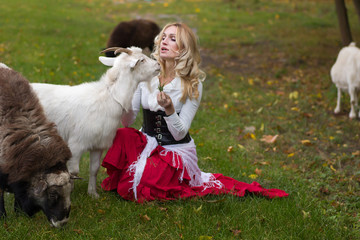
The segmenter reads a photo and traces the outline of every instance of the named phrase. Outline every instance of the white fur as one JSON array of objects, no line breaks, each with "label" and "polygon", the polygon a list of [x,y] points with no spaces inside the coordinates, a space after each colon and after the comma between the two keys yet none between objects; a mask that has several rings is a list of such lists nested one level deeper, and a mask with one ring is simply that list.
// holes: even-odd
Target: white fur
[{"label": "white fur", "polygon": [[156,61],[149,58],[141,53],[142,49],[135,47],[130,47],[133,53],[130,55],[123,53],[119,56],[115,58],[98,57],[104,65],[111,66],[99,81],[85,83],[74,86],[33,83],[32,86],[37,94],[49,120],[56,123],[59,133],[69,145],[73,156],[68,162],[69,173],[77,175],[79,172],[79,164],[81,156],[85,151],[90,151],[90,172],[88,188],[88,193],[94,197],[98,197],[96,189],[96,179],[99,168],[102,151],[107,149],[111,146],[116,133],[116,129],[120,126],[122,114],[128,111],[131,107],[132,98],[139,82],[144,81],[149,81],[160,72],[160,66]]},{"label": "white fur", "polygon": [[[358,106],[358,101],[357,92],[360,86],[360,49],[355,46],[355,43],[350,43],[349,45],[341,49],[338,55],[337,59],[335,63],[332,67],[330,72],[333,83],[337,86],[337,103],[336,107],[334,111],[336,114],[340,112],[341,91],[348,91],[350,98],[351,110],[349,114],[349,118],[355,118],[356,114],[355,110]],[[359,116],[360,118],[360,111]]]},{"label": "white fur", "polygon": [[12,69],[10,68],[5,64],[4,63],[0,63],[0,68],[1,68]]}]

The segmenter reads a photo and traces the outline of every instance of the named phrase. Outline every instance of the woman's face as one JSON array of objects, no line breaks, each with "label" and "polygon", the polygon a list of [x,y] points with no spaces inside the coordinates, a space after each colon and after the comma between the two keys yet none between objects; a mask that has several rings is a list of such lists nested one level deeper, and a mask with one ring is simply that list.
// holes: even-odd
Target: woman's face
[{"label": "woman's face", "polygon": [[176,35],[177,27],[175,26],[171,26],[166,29],[165,30],[163,34],[162,39],[160,43],[160,56],[164,61],[172,60],[179,55],[178,48],[176,41]]}]

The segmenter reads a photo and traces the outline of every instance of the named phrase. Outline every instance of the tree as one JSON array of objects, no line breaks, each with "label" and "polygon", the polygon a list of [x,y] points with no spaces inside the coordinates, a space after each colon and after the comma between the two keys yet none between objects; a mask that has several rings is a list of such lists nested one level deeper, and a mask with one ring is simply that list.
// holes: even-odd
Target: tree
[{"label": "tree", "polygon": [[[353,40],[352,37],[348,19],[347,11],[344,0],[335,0],[336,10],[338,18],[339,26],[341,35],[342,43],[345,46],[349,44]],[[354,5],[360,22],[360,0],[353,0]]]}]

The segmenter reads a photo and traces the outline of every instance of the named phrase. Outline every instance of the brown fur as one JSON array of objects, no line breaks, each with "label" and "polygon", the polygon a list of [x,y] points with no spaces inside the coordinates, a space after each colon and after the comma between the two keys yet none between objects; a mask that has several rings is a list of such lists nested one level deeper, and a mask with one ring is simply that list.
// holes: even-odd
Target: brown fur
[{"label": "brown fur", "polygon": [[66,161],[71,157],[71,153],[68,147],[61,137],[59,136],[54,123],[49,122],[46,118],[43,110],[36,95],[31,88],[29,83],[21,74],[9,69],[0,68],[0,172],[3,174],[8,174],[8,183],[20,181],[27,181],[37,173],[45,171],[58,164],[66,164]]},{"label": "brown fur", "polygon": [[154,22],[149,20],[141,19],[131,20],[133,21],[124,22],[120,22],[113,30],[107,43],[107,47],[121,47],[125,48],[133,46],[139,47],[143,49],[147,47],[152,51],[154,43],[154,39],[160,31],[159,26]]}]

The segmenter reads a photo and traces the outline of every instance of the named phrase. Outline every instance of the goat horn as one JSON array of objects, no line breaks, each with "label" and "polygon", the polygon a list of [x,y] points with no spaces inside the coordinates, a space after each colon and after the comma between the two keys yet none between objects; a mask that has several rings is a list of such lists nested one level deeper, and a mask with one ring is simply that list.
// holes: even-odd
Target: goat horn
[{"label": "goat horn", "polygon": [[115,56],[116,55],[121,52],[124,52],[128,54],[129,55],[133,54],[132,53],[132,51],[126,48],[115,47],[112,47],[105,49],[99,53],[106,53],[104,52],[114,51]]},{"label": "goat horn", "polygon": [[75,175],[70,175],[70,179],[84,179]]},{"label": "goat horn", "polygon": [[118,48],[114,53],[115,55],[121,52],[124,52],[128,54],[129,55],[133,54],[131,53],[133,52],[129,49],[125,48]]}]

